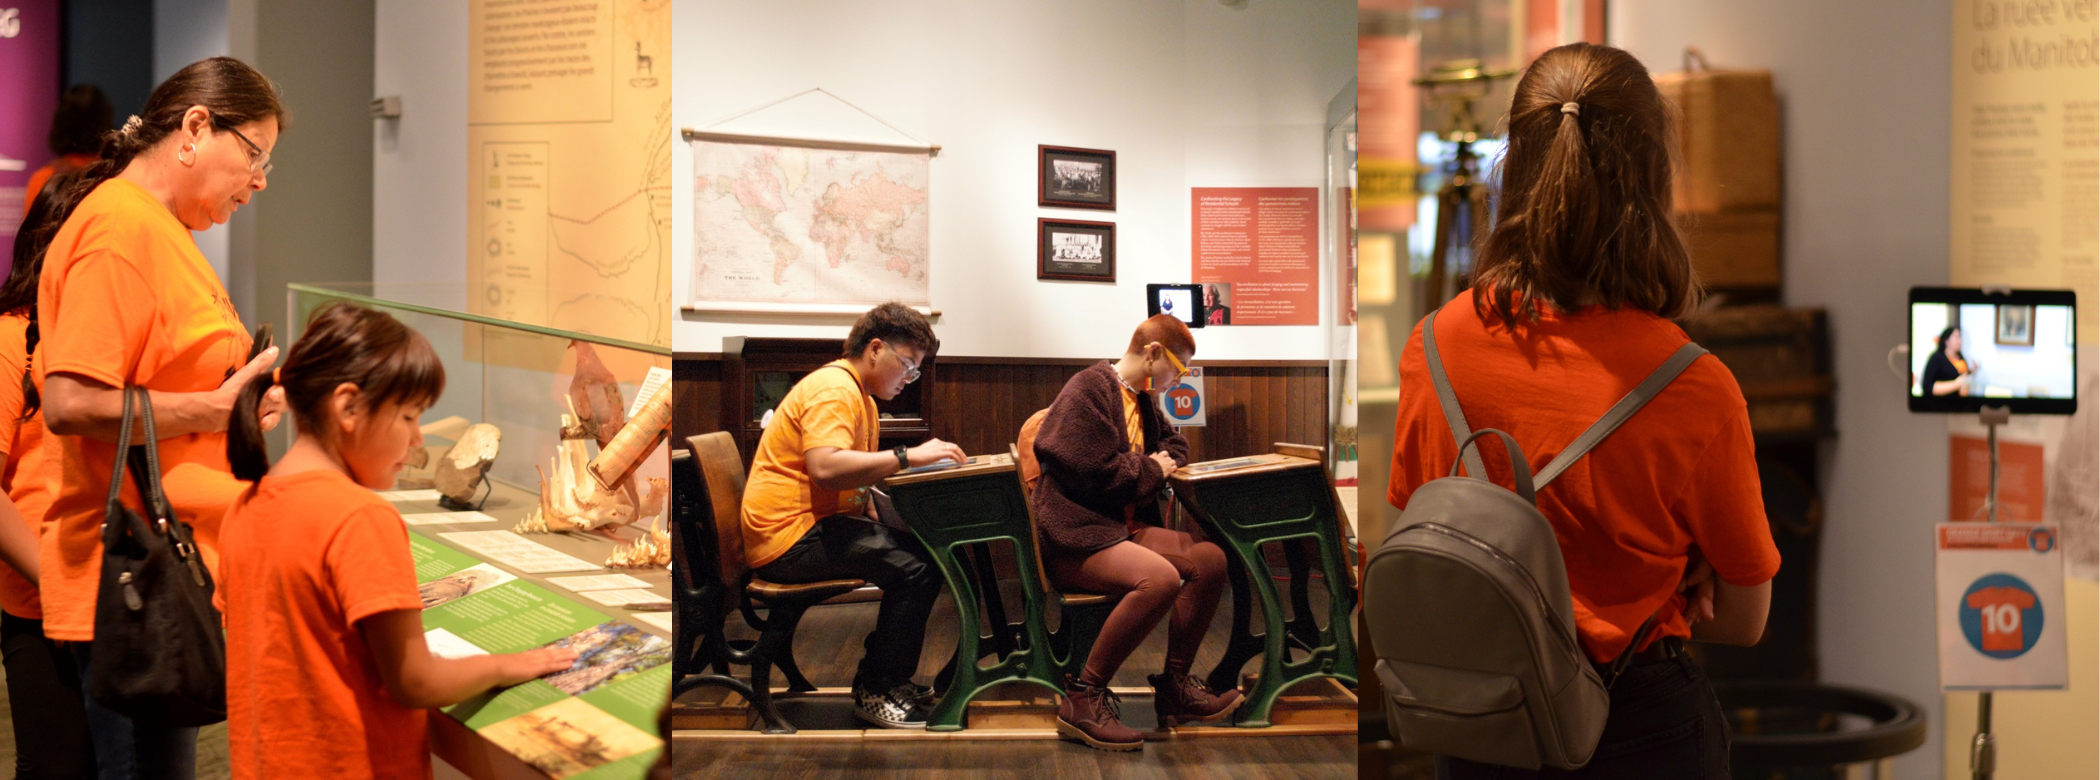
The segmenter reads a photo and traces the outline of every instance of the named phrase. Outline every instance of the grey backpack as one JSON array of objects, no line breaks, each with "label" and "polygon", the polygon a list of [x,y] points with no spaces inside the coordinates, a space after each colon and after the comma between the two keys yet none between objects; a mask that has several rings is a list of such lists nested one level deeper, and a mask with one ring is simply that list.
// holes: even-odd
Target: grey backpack
[{"label": "grey backpack", "polygon": [[[1454,436],[1468,477],[1457,476],[1460,463],[1453,463],[1451,475],[1422,485],[1411,496],[1396,525],[1370,559],[1363,576],[1364,617],[1378,656],[1374,669],[1384,689],[1383,707],[1392,736],[1408,749],[1512,767],[1578,769],[1590,761],[1608,716],[1610,681],[1600,678],[1578,643],[1566,570],[1553,528],[1537,508],[1535,495],[1656,395],[1706,350],[1687,343],[1534,476],[1514,438],[1497,429],[1469,430],[1437,352],[1433,311],[1422,325],[1423,345],[1437,396]],[[1511,458],[1516,491],[1488,482],[1476,441],[1489,433],[1501,439]],[[1611,665],[1614,680],[1656,622],[1653,616],[1637,631],[1633,645]]]}]

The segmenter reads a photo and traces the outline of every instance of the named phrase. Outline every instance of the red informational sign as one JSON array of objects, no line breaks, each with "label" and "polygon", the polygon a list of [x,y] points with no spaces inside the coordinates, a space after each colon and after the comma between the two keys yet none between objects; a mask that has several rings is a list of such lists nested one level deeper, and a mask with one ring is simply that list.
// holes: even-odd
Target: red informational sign
[{"label": "red informational sign", "polygon": [[[2045,496],[2045,471],[2043,446],[2033,444],[2006,441],[2000,438],[1999,520],[2005,522],[2034,522],[2042,519]],[[1988,515],[1979,513],[1987,501],[1990,475],[1990,450],[1986,439],[1955,435],[1950,437],[1950,517],[1950,521],[1986,520]]]},{"label": "red informational sign", "polygon": [[1318,325],[1319,296],[1318,187],[1301,188],[1192,188],[1192,282],[1203,284],[1210,325]]}]

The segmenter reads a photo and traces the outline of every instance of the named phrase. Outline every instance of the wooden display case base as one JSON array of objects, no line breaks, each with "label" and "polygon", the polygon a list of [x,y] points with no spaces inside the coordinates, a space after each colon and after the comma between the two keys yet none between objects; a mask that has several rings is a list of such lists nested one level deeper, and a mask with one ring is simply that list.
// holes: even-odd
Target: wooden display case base
[{"label": "wooden display case base", "polygon": [[[980,699],[970,704],[969,728],[952,732],[931,732],[912,729],[803,729],[794,734],[770,735],[758,730],[758,717],[741,697],[730,693],[715,701],[673,703],[672,718],[673,740],[936,741],[1056,739],[1057,697],[1030,687],[1014,686],[996,693],[1020,698]],[[1352,691],[1332,680],[1321,680],[1296,687],[1279,698],[1271,712],[1272,727],[1239,729],[1228,724],[1193,724],[1145,733],[1148,741],[1233,737],[1270,737],[1356,734],[1359,701]],[[777,702],[820,700],[828,706],[849,707],[850,689],[840,687],[805,693],[774,692]],[[1144,702],[1148,710],[1153,690],[1148,687],[1114,687],[1113,691],[1127,702]]]}]

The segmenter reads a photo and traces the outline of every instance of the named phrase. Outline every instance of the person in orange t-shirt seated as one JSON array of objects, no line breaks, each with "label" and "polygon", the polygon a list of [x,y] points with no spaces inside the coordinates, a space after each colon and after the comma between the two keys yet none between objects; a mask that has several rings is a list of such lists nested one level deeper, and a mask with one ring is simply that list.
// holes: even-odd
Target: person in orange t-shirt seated
[{"label": "person in orange t-shirt seated", "polygon": [[916,377],[937,342],[924,316],[900,303],[885,303],[864,314],[850,330],[842,357],[804,376],[776,406],[756,450],[740,513],[747,562],[760,579],[789,585],[839,579],[861,579],[879,586],[883,595],[874,631],[867,636],[852,691],[857,717],[890,728],[924,728],[934,692],[914,683],[928,619],[943,580],[917,537],[878,524],[864,490],[905,468],[967,459],[959,446],[933,438],[917,446],[877,452],[880,429],[875,398],[891,399]]},{"label": "person in orange t-shirt seated", "polygon": [[[227,628],[229,762],[234,778],[431,778],[426,710],[570,668],[576,652],[565,648],[543,648],[520,653],[447,658],[431,655],[425,640],[420,596],[405,523],[394,506],[373,491],[390,489],[412,449],[422,447],[418,418],[443,392],[444,370],[427,340],[387,314],[340,302],[316,311],[277,375],[258,374],[241,387],[225,452],[237,478],[256,483],[225,515],[218,596]],[[298,435],[276,466],[270,465],[255,411],[273,385],[284,388]]]},{"label": "person in orange t-shirt seated", "polygon": [[[276,360],[274,347],[250,359],[250,338],[216,275],[190,235],[221,223],[267,185],[271,153],[286,114],[272,82],[235,58],[217,57],[190,64],[153,90],[140,116],[134,116],[102,146],[102,156],[52,195],[51,213],[22,231],[42,264],[35,318],[42,337],[37,361],[54,491],[41,541],[39,564],[45,636],[68,644],[83,674],[82,687],[91,691],[95,609],[103,551],[100,530],[127,385],[150,390],[165,491],[178,516],[193,526],[204,563],[216,570],[220,519],[242,489],[225,459],[225,437],[238,389]],[[195,729],[129,720],[90,699],[86,703],[99,771],[106,777],[146,776],[184,778],[194,775]],[[283,407],[281,391],[272,391],[256,413],[262,426],[273,427]],[[127,489],[125,501],[137,507],[135,492]]]},{"label": "person in orange t-shirt seated", "polygon": [[[1506,430],[1533,464],[1545,464],[1690,339],[1671,320],[1694,310],[1700,294],[1683,242],[1671,219],[1670,113],[1643,65],[1620,49],[1575,43],[1547,51],[1530,65],[1514,90],[1496,223],[1476,254],[1471,290],[1443,306],[1434,322],[1437,349],[1469,428]],[[1701,356],[1656,397],[1537,496],[1538,508],[1554,527],[1566,565],[1579,643],[1592,661],[1604,665],[1630,651],[1633,664],[1615,680],[1601,742],[1579,776],[1601,778],[1729,778],[1727,728],[1710,683],[1681,647],[1684,638],[1748,646],[1761,638],[1779,559],[1764,513],[1746,401],[1732,374],[1713,356]],[[1460,453],[1430,377],[1419,324],[1404,347],[1389,501],[1403,509],[1416,488],[1447,475]],[[1439,757],[1438,777],[1465,779],[1564,776]],[[1480,478],[1511,486],[1508,458],[1492,447]],[[1652,616],[1657,620],[1644,647],[1631,647],[1637,629]]]},{"label": "person in orange t-shirt seated", "polygon": [[38,195],[54,177],[80,170],[100,159],[99,151],[105,135],[112,131],[113,107],[101,89],[93,84],[79,84],[65,90],[54,114],[46,144],[57,158],[33,172],[26,183],[24,208],[26,216]]}]

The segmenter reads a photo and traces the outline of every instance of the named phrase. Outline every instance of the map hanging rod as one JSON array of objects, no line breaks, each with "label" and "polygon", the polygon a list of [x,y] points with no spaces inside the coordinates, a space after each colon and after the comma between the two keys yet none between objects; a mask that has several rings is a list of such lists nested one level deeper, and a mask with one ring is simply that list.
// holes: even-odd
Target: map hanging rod
[{"label": "map hanging rod", "polygon": [[[824,316],[857,317],[865,313],[874,303],[855,304],[791,303],[694,301],[681,307],[684,311],[696,314],[721,315],[792,316]],[[938,318],[943,313],[939,310],[923,304],[907,304],[907,307],[929,318]]]},{"label": "map hanging rod", "polygon": [[752,144],[768,144],[843,151],[861,151],[937,155],[942,147],[936,144],[920,145],[814,139],[790,136],[729,133],[686,128],[681,130],[682,137],[686,142],[701,141]]}]

